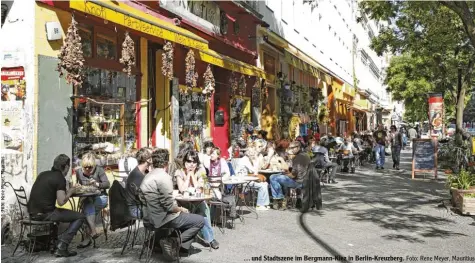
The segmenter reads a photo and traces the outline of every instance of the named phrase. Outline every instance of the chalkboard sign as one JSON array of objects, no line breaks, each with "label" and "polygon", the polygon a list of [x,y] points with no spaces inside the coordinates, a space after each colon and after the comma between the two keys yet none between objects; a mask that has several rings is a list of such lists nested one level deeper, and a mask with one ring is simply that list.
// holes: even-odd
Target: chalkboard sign
[{"label": "chalkboard sign", "polygon": [[202,136],[203,131],[206,127],[207,119],[207,101],[206,96],[200,92],[193,92],[188,94],[180,94],[179,100],[180,108],[179,114],[180,118],[179,119],[180,125],[183,129],[185,133],[194,135],[195,136]]},{"label": "chalkboard sign", "polygon": [[413,139],[413,152],[412,175],[413,180],[416,172],[433,172],[435,176],[435,179],[437,179],[437,141],[430,139]]}]

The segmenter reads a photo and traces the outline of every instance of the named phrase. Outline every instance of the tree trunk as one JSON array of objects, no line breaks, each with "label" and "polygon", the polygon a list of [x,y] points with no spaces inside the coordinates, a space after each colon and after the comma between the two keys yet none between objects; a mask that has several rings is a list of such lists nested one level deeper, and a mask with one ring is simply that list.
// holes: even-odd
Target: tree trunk
[{"label": "tree trunk", "polygon": [[474,64],[474,59],[469,60],[467,69],[464,76],[462,76],[462,69],[458,69],[457,97],[456,114],[456,135],[455,137],[457,145],[462,145],[463,124],[463,120],[465,104],[465,99],[466,91],[471,89],[471,83]]}]

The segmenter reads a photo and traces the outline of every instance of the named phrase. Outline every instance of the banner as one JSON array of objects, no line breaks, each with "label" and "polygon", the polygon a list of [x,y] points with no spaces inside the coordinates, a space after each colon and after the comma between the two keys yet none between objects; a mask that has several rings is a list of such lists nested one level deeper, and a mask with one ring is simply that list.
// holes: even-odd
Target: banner
[{"label": "banner", "polygon": [[429,117],[430,129],[431,135],[436,136],[441,136],[443,133],[444,122],[443,117],[444,116],[443,111],[444,107],[442,94],[430,94],[429,97]]}]

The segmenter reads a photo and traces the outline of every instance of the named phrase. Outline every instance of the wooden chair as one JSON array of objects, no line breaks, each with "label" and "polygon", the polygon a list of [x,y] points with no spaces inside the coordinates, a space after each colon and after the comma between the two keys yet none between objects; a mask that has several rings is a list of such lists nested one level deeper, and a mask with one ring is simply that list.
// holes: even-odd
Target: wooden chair
[{"label": "wooden chair", "polygon": [[11,187],[15,194],[17,201],[20,214],[19,222],[21,227],[20,234],[18,241],[12,254],[12,258],[13,257],[20,244],[23,242],[23,237],[27,228],[28,228],[28,232],[27,236],[31,243],[29,244],[28,251],[28,261],[32,260],[32,253],[34,252],[36,244],[36,237],[41,236],[36,233],[37,228],[46,226],[48,229],[49,237],[47,246],[51,249],[51,245],[58,237],[52,236],[55,228],[55,223],[51,221],[38,221],[30,219],[28,215],[23,212],[28,210],[27,209],[28,198],[25,190],[22,185],[19,189],[15,189],[11,183],[5,181],[4,185],[8,185]]}]

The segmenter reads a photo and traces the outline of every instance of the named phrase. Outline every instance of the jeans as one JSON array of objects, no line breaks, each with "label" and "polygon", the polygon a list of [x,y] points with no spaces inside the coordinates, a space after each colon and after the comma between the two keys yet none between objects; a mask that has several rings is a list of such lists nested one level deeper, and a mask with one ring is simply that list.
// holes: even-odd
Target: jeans
[{"label": "jeans", "polygon": [[400,156],[401,150],[401,146],[392,146],[391,149],[392,153],[392,157],[393,163],[397,166],[399,166],[400,162]]},{"label": "jeans", "polygon": [[196,214],[185,213],[181,212],[179,216],[164,225],[164,227],[178,229],[181,233],[182,244],[182,248],[186,249],[190,249],[191,244],[198,233],[204,226],[206,221],[204,217]]},{"label": "jeans", "polygon": [[100,195],[102,196],[90,197],[92,198],[86,198],[86,200],[84,200],[84,205],[83,210],[85,215],[88,216],[92,215],[96,215],[97,211],[98,211],[106,207],[108,202],[108,196],[104,195]]},{"label": "jeans", "polygon": [[68,228],[62,235],[58,237],[59,241],[69,244],[83,224],[85,218],[83,214],[71,210],[59,208],[57,208],[52,212],[40,215],[30,215],[31,219],[39,221],[50,221],[64,223],[70,223]]},{"label": "jeans", "polygon": [[376,162],[376,166],[379,167],[383,167],[385,163],[385,146],[383,145],[378,144],[375,146]]},{"label": "jeans", "polygon": [[251,182],[250,181],[249,186],[254,189],[258,189],[258,195],[256,203],[257,203],[257,206],[266,206],[270,204],[269,197],[268,187],[268,183],[266,182]]},{"label": "jeans", "polygon": [[271,189],[273,198],[274,199],[283,199],[284,197],[282,186],[288,188],[302,188],[302,183],[297,183],[296,181],[289,177],[283,174],[274,174],[270,176]]},{"label": "jeans", "polygon": [[213,229],[211,225],[211,220],[210,209],[206,202],[202,201],[199,205],[198,210],[199,214],[203,216],[205,218],[205,222],[203,227],[200,232],[204,240],[209,243],[214,240],[214,234]]},{"label": "jeans", "polygon": [[129,211],[131,216],[138,219],[139,218],[143,217],[142,216],[140,212],[140,210],[137,206],[133,205],[134,206],[129,206]]}]

